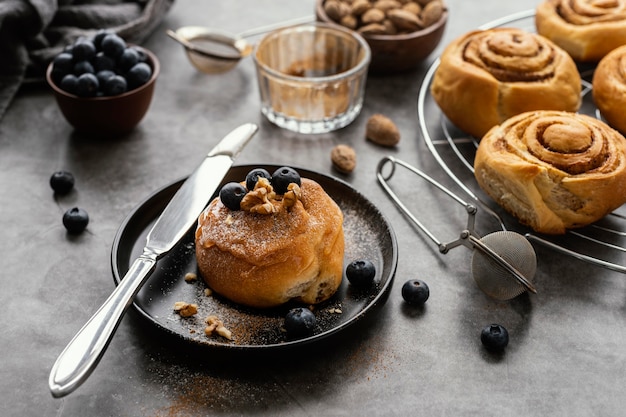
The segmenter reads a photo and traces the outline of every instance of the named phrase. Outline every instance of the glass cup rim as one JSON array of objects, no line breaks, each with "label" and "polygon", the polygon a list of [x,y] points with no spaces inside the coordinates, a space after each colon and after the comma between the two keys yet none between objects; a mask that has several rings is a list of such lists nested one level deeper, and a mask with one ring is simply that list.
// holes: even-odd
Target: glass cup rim
[{"label": "glass cup rim", "polygon": [[[371,60],[371,50],[366,40],[358,33],[345,28],[335,26],[322,22],[314,22],[299,24],[290,26],[275,30],[267,34],[256,44],[253,56],[254,61],[257,68],[261,68],[273,77],[288,81],[292,81],[300,83],[308,83],[331,82],[341,80],[352,76],[366,70]],[[359,62],[347,70],[333,75],[312,77],[290,75],[275,69],[260,61],[257,56],[260,48],[270,39],[286,32],[301,31],[315,29],[316,31],[318,27],[331,33],[346,35],[356,41],[363,52]]]}]

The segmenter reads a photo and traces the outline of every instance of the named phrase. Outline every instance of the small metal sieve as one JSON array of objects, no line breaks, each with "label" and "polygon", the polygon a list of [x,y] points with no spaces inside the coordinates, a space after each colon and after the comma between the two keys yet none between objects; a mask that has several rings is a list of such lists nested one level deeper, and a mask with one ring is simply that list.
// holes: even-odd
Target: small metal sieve
[{"label": "small metal sieve", "polygon": [[[500,223],[503,230],[494,232],[481,238],[475,231],[475,217],[478,210],[476,206],[467,203],[442,185],[418,169],[400,160],[387,156],[380,161],[377,168],[377,178],[383,188],[402,212],[438,246],[440,252],[444,254],[454,247],[465,246],[473,250],[471,266],[472,275],[478,287],[487,295],[498,300],[509,300],[527,291],[537,293],[532,282],[536,272],[537,259],[534,249],[525,237],[515,232],[505,230],[504,225]],[[468,217],[466,228],[460,234],[459,239],[446,243],[442,242],[421,222],[406,207],[391,188],[387,182],[394,175],[397,164],[404,167],[425,180],[465,207]],[[389,172],[384,172],[387,166],[391,166]]]},{"label": "small metal sieve", "polygon": [[192,65],[201,72],[212,74],[225,72],[235,67],[239,61],[252,53],[254,46],[245,39],[285,27],[310,22],[315,20],[314,16],[305,16],[298,18],[292,19],[277,23],[256,28],[237,34],[233,34],[215,29],[198,26],[184,26],[175,31],[167,29],[166,34],[183,46]]}]

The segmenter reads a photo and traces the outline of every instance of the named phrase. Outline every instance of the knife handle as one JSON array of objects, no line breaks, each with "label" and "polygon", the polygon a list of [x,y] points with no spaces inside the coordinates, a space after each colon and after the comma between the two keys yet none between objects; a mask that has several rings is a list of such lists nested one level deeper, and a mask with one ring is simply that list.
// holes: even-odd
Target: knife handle
[{"label": "knife handle", "polygon": [[103,304],[74,337],[59,356],[52,368],[49,379],[49,387],[54,398],[62,397],[72,392],[86,380],[98,363],[107,347],[124,314],[141,286],[154,269],[156,265],[156,254],[145,251],[135,260],[120,283]]}]

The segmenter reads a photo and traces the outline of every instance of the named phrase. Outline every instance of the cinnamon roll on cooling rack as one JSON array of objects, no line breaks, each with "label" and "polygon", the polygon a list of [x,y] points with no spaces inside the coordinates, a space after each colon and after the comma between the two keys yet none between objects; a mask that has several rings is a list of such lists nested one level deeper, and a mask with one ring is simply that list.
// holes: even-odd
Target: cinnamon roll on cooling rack
[{"label": "cinnamon roll on cooling rack", "polygon": [[609,125],[626,135],[626,45],[612,51],[600,61],[594,73],[592,82],[593,86],[593,98],[596,105]]},{"label": "cinnamon roll on cooling rack", "polygon": [[626,202],[626,139],[603,122],[592,117],[576,113],[552,111],[535,111],[521,114],[490,130],[482,139],[478,147],[474,163],[476,180],[482,189],[507,211],[537,232],[549,234],[563,234],[569,229],[585,226],[598,220]]},{"label": "cinnamon roll on cooling rack", "polygon": [[536,10],[535,22],[538,33],[550,39],[570,54],[574,60],[584,62],[597,62],[612,50],[626,43],[626,0],[546,0],[539,5]]},{"label": "cinnamon roll on cooling rack", "polygon": [[515,28],[497,28],[488,30],[470,32],[452,41],[445,49],[433,78],[431,94],[442,111],[458,128],[479,139],[492,127],[515,115],[531,110],[548,110],[577,111],[580,105],[581,80],[575,63],[566,52],[544,37]]}]

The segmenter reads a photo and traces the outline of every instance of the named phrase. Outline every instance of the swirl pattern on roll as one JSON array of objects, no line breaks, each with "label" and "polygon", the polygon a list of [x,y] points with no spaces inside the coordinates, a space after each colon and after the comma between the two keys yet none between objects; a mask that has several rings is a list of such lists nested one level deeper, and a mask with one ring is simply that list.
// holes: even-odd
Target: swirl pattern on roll
[{"label": "swirl pattern on roll", "polygon": [[576,25],[586,25],[595,23],[621,21],[626,19],[626,0],[560,0],[557,2],[557,9],[560,16],[569,23]]},{"label": "swirl pattern on roll", "polygon": [[[615,157],[619,154],[609,151],[615,141],[615,132],[607,129],[595,119],[584,117],[574,117],[570,115],[554,114],[535,114],[528,117],[511,127],[509,136],[514,140],[519,140],[524,149],[537,160],[550,165],[571,175],[577,175],[594,170],[601,172],[607,170],[612,173],[616,164]],[[519,152],[520,158],[524,158],[524,153]]]},{"label": "swirl pattern on roll", "polygon": [[548,38],[568,52],[574,60],[585,62],[597,62],[612,50],[626,43],[626,0],[545,0],[537,6],[535,20],[537,32]]},{"label": "swirl pattern on roll", "polygon": [[468,62],[487,71],[498,80],[504,82],[515,82],[540,81],[553,77],[556,70],[556,55],[554,45],[546,39],[521,30],[504,30],[486,31],[469,38],[464,49],[463,57]]},{"label": "swirl pattern on roll", "polygon": [[596,221],[626,202],[626,139],[603,122],[589,116],[569,112],[539,111],[521,114],[490,130],[480,142],[475,159],[475,176],[482,189],[509,212],[536,231],[544,233],[557,234],[563,233],[568,229],[584,226]]},{"label": "swirl pattern on roll", "polygon": [[575,63],[567,53],[549,40],[539,35],[515,28],[496,28],[488,30],[470,32],[452,41],[443,52],[431,86],[431,94],[438,105],[451,122],[465,132],[477,138],[481,137],[492,127],[515,115],[532,110],[548,110],[577,111],[581,101],[581,80]]}]

